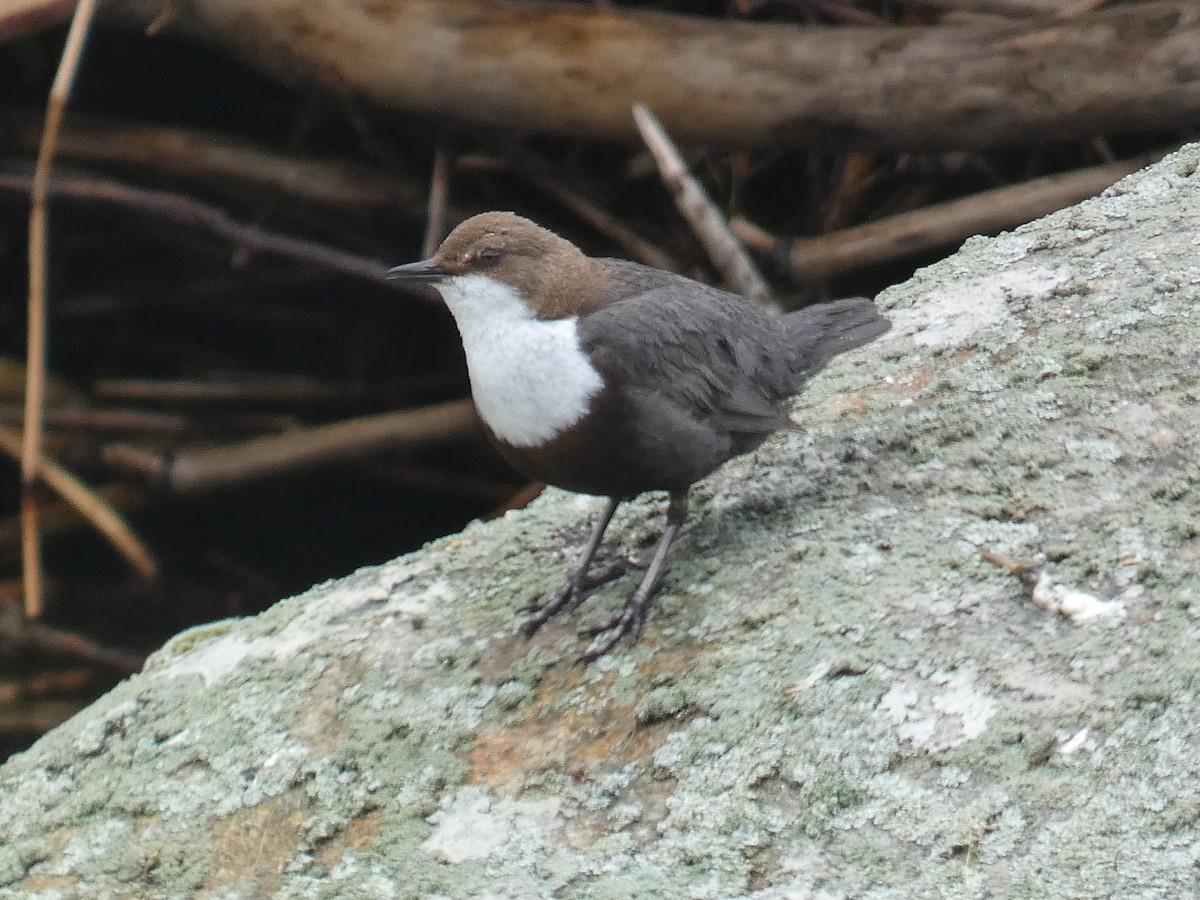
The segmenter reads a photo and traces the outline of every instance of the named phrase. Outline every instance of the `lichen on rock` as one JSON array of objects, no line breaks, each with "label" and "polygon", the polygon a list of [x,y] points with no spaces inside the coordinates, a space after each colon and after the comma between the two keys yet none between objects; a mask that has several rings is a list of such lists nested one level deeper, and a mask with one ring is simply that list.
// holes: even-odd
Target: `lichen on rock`
[{"label": "lichen on rock", "polygon": [[[553,491],[521,511],[282,602],[257,617],[196,629],[167,644],[140,673],[0,768],[0,897],[668,897],[1180,897],[1194,894],[1200,855],[1199,581],[1200,151],[1193,145],[1085,203],[992,240],[979,239],[878,299],[896,326],[885,339],[835,362],[797,403],[802,432],[782,435],[695,487],[693,513],[641,643],[582,667],[583,628],[613,613],[637,575],[619,580],[527,642],[512,633],[520,609],[564,578],[598,502]],[[1053,581],[1124,611],[1082,622],[1037,606],[1020,581],[980,552],[1039,565]],[[659,526],[662,498],[646,497],[620,511],[610,535],[623,553],[641,555],[641,537]]]}]

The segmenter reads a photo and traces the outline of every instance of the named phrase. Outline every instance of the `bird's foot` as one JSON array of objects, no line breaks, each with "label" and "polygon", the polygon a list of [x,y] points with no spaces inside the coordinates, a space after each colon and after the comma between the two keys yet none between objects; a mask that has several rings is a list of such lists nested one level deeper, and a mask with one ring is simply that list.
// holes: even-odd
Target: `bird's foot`
[{"label": "bird's foot", "polygon": [[[672,491],[668,508],[666,525],[657,543],[653,557],[639,586],[627,602],[620,614],[601,627],[590,631],[595,637],[578,661],[588,663],[606,654],[625,636],[635,643],[641,632],[649,606],[661,587],[666,570],[668,553],[683,524],[687,510],[687,491]],[[579,570],[571,581],[547,600],[532,616],[519,626],[519,631],[528,638],[551,617],[563,609],[574,609],[582,602],[588,590],[625,572],[624,563],[609,567],[594,577],[586,574],[605,528],[617,505],[618,500],[610,500],[605,512],[592,535]]]},{"label": "bird's foot", "polygon": [[535,612],[518,626],[518,632],[528,639],[541,628],[550,618],[562,611],[570,612],[579,607],[591,591],[598,587],[624,575],[628,570],[630,563],[626,560],[616,560],[597,573],[586,575],[581,578],[574,578],[549,597],[537,608]]},{"label": "bird's foot", "polygon": [[583,663],[591,662],[605,655],[623,638],[628,636],[631,644],[636,643],[644,625],[648,608],[655,592],[644,592],[640,590],[633,595],[619,614],[601,626],[588,629],[587,633],[593,635],[594,639],[578,660]]}]

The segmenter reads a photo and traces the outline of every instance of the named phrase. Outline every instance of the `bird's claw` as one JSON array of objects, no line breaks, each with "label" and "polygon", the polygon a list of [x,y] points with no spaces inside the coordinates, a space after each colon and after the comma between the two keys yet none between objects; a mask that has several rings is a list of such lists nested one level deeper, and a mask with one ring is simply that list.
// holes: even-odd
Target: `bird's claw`
[{"label": "bird's claw", "polygon": [[628,636],[631,643],[636,643],[644,625],[647,605],[631,600],[618,615],[601,626],[587,629],[586,632],[594,637],[592,642],[580,657],[579,661],[586,664],[604,656],[623,638]]},{"label": "bird's claw", "polygon": [[518,627],[518,632],[528,639],[534,634],[551,618],[560,612],[571,612],[578,608],[592,590],[625,574],[629,567],[629,562],[618,559],[596,574],[585,576],[581,579],[573,579],[545,600],[532,615],[523,621]]},{"label": "bird's claw", "polygon": [[572,608],[582,602],[583,594],[578,585],[573,581],[565,585],[545,600],[536,610],[533,614],[520,623],[517,630],[524,638],[530,638],[552,617],[563,608]]}]

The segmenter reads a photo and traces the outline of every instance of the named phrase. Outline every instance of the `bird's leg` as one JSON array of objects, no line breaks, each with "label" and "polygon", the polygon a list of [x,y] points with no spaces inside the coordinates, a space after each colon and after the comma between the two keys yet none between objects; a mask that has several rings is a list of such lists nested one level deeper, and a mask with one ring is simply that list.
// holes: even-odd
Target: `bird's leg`
[{"label": "bird's leg", "polygon": [[665,576],[669,551],[683,524],[688,511],[687,492],[671,492],[664,530],[655,549],[652,560],[640,585],[627,602],[621,613],[604,625],[594,631],[596,637],[581,657],[581,661],[588,662],[603,656],[623,637],[628,635],[634,643],[641,632],[650,603],[660,588]]},{"label": "bird's leg", "polygon": [[588,591],[623,574],[624,566],[612,566],[599,576],[588,578],[588,571],[606,530],[620,502],[616,499],[609,497],[605,508],[595,526],[583,551],[581,561],[576,571],[566,584],[552,595],[527,619],[519,627],[519,632],[526,637],[532,636],[543,624],[560,611],[574,609],[583,601]]}]

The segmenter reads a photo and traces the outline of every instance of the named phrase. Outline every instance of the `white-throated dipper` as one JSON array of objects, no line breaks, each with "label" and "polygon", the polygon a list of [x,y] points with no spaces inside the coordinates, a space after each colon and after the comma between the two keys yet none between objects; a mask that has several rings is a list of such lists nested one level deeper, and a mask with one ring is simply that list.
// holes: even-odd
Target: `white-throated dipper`
[{"label": "white-throated dipper", "polygon": [[591,589],[620,572],[589,579],[591,562],[619,502],[651,490],[669,491],[666,525],[642,581],[619,615],[600,628],[582,657],[587,661],[605,654],[625,635],[638,638],[650,603],[663,581],[669,550],[686,517],[688,488],[731,458],[757,448],[771,433],[789,426],[788,400],[835,355],[864,344],[891,327],[867,298],[845,299],[781,315],[733,294],[672,273],[621,260],[591,258],[567,240],[513,213],[491,212],[474,216],[455,227],[431,259],[392,268],[388,277],[431,282],[449,307],[462,337],[474,401],[491,440],[514,469],[532,479],[577,492],[608,497],[608,503],[586,545],[577,572],[519,628],[528,637],[558,611],[577,607]]}]

